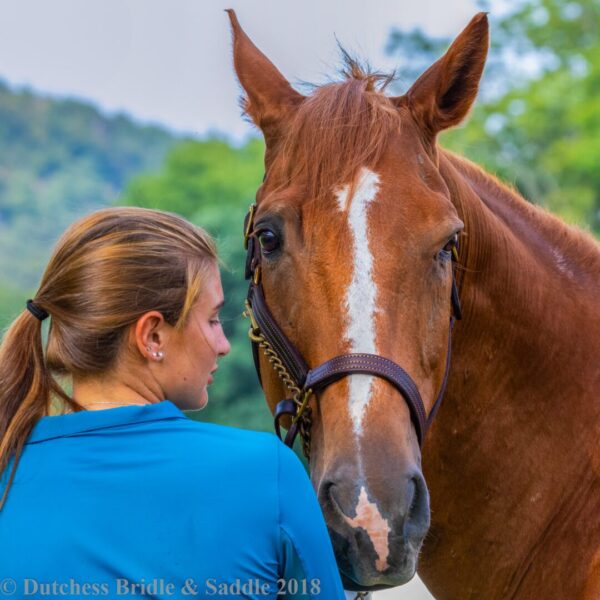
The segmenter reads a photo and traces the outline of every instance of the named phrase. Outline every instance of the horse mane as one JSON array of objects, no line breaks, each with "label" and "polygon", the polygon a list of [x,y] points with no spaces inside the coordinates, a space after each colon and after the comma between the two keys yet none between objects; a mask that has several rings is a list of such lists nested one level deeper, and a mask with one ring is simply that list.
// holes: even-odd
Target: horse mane
[{"label": "horse mane", "polygon": [[600,279],[600,246],[591,233],[576,226],[567,224],[558,217],[543,207],[528,201],[513,188],[476,164],[464,157],[444,149],[443,154],[460,174],[467,178],[484,201],[488,198],[495,198],[513,214],[519,215],[528,225],[529,240],[523,240],[530,243],[534,237],[541,241],[548,254],[549,258],[559,270],[572,276],[577,272],[578,278],[585,281],[597,290]]},{"label": "horse mane", "polygon": [[368,66],[364,67],[341,47],[344,62],[340,73],[345,79],[314,87],[314,92],[303,101],[287,126],[282,143],[281,155],[285,157],[290,179],[305,182],[309,198],[315,198],[343,182],[353,185],[360,167],[374,165],[381,156],[391,133],[400,127],[399,114],[391,99],[383,93],[386,87],[393,79],[393,75],[370,71]]}]

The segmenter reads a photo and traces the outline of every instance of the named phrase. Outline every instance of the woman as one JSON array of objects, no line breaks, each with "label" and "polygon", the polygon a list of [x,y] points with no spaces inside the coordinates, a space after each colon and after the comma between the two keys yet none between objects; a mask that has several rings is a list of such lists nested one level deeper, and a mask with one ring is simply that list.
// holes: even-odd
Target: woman
[{"label": "woman", "polygon": [[[19,597],[106,596],[286,598],[344,598],[341,583],[324,521],[308,478],[298,458],[270,434],[246,431],[189,420],[181,410],[203,408],[218,360],[231,349],[218,320],[223,296],[214,244],[205,232],[171,213],[136,208],[114,208],[95,212],[71,226],[59,241],[35,297],[8,330],[0,349],[0,483],[4,492],[0,505],[0,572],[2,593]],[[72,398],[61,388],[55,376],[72,378]],[[51,318],[45,353],[42,344],[42,321]],[[64,414],[52,415],[55,400],[61,401]]]}]

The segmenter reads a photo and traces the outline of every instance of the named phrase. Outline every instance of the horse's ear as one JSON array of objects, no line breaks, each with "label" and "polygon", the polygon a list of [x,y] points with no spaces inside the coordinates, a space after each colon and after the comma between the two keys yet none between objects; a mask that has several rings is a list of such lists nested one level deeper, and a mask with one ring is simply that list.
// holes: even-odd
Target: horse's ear
[{"label": "horse's ear", "polygon": [[285,118],[289,116],[304,98],[300,93],[296,92],[275,66],[254,44],[240,26],[234,10],[228,8],[227,12],[230,18],[233,37],[233,51],[234,65],[237,76],[246,94],[244,101],[244,110],[262,131],[268,144],[271,137],[278,135],[281,124]]},{"label": "horse's ear", "polygon": [[432,136],[447,128],[459,124],[467,114],[476,97],[489,46],[489,31],[487,14],[482,12],[476,15],[451,45],[445,54],[420,76],[405,96],[397,99],[398,104],[408,105],[417,119]]}]

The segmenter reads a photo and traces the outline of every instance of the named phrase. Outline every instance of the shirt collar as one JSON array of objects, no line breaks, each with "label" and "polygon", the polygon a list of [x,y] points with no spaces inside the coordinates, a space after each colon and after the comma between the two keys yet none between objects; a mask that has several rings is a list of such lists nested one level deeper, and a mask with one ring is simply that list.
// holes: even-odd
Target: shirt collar
[{"label": "shirt collar", "polygon": [[87,410],[61,415],[41,417],[35,424],[26,443],[34,443],[54,438],[67,436],[83,432],[123,425],[169,419],[187,419],[186,415],[168,399],[160,402],[144,405],[128,405],[116,408],[97,410]]}]

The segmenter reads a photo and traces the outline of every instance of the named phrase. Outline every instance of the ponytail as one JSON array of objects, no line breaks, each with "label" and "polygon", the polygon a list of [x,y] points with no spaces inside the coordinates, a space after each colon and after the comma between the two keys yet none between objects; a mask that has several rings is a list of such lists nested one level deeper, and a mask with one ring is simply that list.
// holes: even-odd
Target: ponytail
[{"label": "ponytail", "polygon": [[[36,421],[47,414],[52,392],[56,393],[69,404],[77,405],[55,381],[46,367],[42,343],[42,325],[40,319],[34,316],[29,310],[25,310],[10,326],[0,346],[0,474],[4,472],[11,458],[15,458],[12,470],[0,502],[0,511],[4,505],[24,445]],[[76,411],[81,407],[74,406]]]}]

